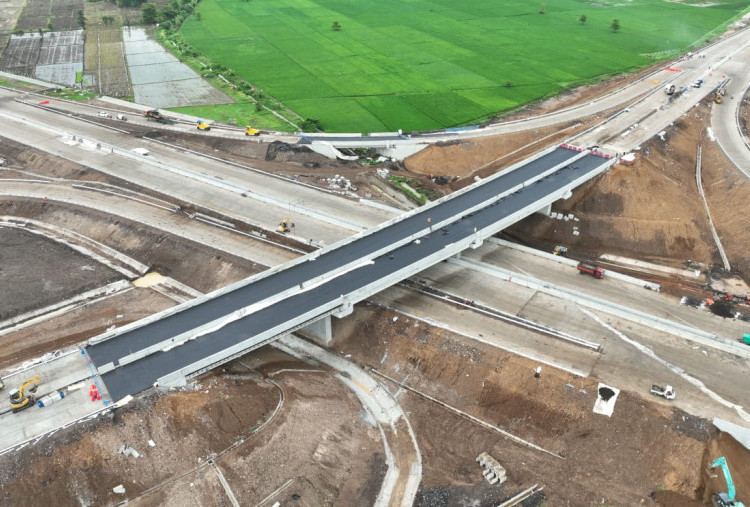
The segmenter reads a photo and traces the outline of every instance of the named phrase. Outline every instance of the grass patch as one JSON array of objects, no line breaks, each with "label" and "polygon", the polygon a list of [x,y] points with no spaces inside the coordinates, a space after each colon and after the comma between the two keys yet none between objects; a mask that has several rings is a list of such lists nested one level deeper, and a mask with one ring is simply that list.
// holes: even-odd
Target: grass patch
[{"label": "grass patch", "polygon": [[76,76],[75,83],[78,84],[82,83],[83,77],[83,72],[76,72]]},{"label": "grass patch", "polygon": [[253,127],[266,130],[289,131],[289,124],[278,118],[266,110],[256,111],[254,104],[243,103],[245,104],[235,104],[181,107],[169,109],[174,111],[199,117],[209,118],[213,120],[241,127],[249,125]]},{"label": "grass patch", "polygon": [[424,205],[429,198],[428,193],[422,188],[420,183],[416,180],[404,177],[389,177],[388,180],[403,192],[408,197],[420,205]]},{"label": "grass patch", "polygon": [[[539,15],[539,4],[520,0],[488,0],[480,3],[458,4],[450,0],[373,1],[331,0],[275,0],[201,0],[199,20],[194,15],[185,20],[180,33],[186,42],[213,62],[225,64],[232,72],[295,110],[301,117],[318,119],[326,131],[422,130],[469,124],[536,99],[610,75],[641,68],[674,53],[699,46],[747,9],[746,1],[720,0],[709,5],[646,0],[630,3],[608,1],[558,0]],[[609,27],[616,17],[621,29],[614,34]],[[582,13],[588,18],[584,25],[578,21]],[[333,21],[339,22],[340,30],[331,29]]]}]

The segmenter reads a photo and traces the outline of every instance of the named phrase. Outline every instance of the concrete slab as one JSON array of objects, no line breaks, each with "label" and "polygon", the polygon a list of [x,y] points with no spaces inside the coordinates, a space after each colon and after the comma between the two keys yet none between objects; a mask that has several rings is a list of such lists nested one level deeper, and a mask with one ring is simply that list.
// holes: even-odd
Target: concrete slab
[{"label": "concrete slab", "polygon": [[[36,398],[81,381],[85,382],[85,388],[67,393],[65,398],[49,406],[40,408],[36,405],[14,414],[7,405],[2,408],[8,412],[0,414],[0,453],[31,439],[37,439],[57,429],[89,416],[106,408],[103,401],[92,402],[89,397],[89,385],[91,381],[91,372],[86,359],[77,349],[51,361],[11,374],[3,379],[8,390],[39,374],[41,378]],[[103,386],[99,384],[103,400],[108,398],[106,391],[102,392]]]}]

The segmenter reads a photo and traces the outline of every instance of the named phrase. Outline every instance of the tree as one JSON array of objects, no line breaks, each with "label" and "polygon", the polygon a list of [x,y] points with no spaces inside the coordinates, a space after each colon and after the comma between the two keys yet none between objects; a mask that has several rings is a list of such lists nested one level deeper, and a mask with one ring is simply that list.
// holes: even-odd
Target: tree
[{"label": "tree", "polygon": [[114,16],[106,15],[101,17],[103,23],[106,25],[112,24],[115,20]]},{"label": "tree", "polygon": [[338,21],[334,21],[332,24],[332,29],[335,31],[340,31],[342,28],[339,22]]},{"label": "tree", "polygon": [[612,32],[618,32],[621,27],[620,23],[618,19],[613,19],[613,20],[610,26]]},{"label": "tree", "polygon": [[86,20],[86,19],[82,10],[78,10],[77,13],[78,24],[81,28],[85,28]]},{"label": "tree", "polygon": [[53,31],[53,25],[51,21],[49,21],[46,26],[48,31]]},{"label": "tree", "polygon": [[585,14],[581,14],[579,18],[579,21],[582,25],[586,23],[587,19],[587,17]]},{"label": "tree", "polygon": [[158,19],[158,11],[155,4],[151,3],[146,3],[142,8],[142,23],[148,25],[157,23]]},{"label": "tree", "polygon": [[539,12],[540,16],[541,14],[545,14],[546,10],[546,3],[542,3],[540,6]]},{"label": "tree", "polygon": [[195,17],[197,21],[201,21],[202,17],[201,13],[197,11],[195,13]]}]

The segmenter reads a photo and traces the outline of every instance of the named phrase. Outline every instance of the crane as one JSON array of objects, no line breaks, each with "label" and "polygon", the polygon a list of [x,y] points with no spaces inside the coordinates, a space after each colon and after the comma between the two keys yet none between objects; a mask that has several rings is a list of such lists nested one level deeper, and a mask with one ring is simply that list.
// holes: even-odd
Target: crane
[{"label": "crane", "polygon": [[19,388],[10,391],[9,396],[11,408],[14,413],[30,407],[34,404],[34,398],[33,394],[36,390],[40,381],[40,376],[38,375],[23,383]]},{"label": "crane", "polygon": [[711,469],[721,467],[727,484],[727,493],[718,493],[712,497],[712,502],[715,507],[744,507],[744,503],[735,500],[735,489],[728,466],[726,462],[726,458],[722,456],[714,460],[709,466]]}]

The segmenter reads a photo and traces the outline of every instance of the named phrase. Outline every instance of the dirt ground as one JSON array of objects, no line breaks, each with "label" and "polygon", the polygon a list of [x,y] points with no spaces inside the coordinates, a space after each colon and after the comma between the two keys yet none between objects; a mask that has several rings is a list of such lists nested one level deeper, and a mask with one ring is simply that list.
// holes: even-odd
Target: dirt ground
[{"label": "dirt ground", "polygon": [[[174,393],[158,393],[140,398],[108,418],[78,425],[58,433],[55,438],[15,454],[0,457],[0,505],[110,505],[127,500],[141,506],[172,505],[230,505],[215,469],[220,471],[242,504],[258,504],[265,498],[287,502],[297,497],[296,505],[304,506],[373,504],[385,469],[379,432],[361,418],[359,402],[337,379],[322,371],[279,373],[270,381],[263,376],[283,368],[311,368],[271,349],[254,352],[252,366],[242,359],[203,379],[193,388]],[[137,458],[117,453],[121,445],[131,446],[141,455]],[[124,485],[125,495],[114,493],[112,487]],[[277,495],[268,496],[289,481]]]},{"label": "dirt ground", "polygon": [[[701,474],[710,448],[717,442],[727,444],[720,452],[734,451],[739,475],[750,460],[750,453],[724,434],[718,441],[711,423],[627,393],[620,393],[612,418],[592,413],[597,391],[597,380],[580,378],[548,368],[540,379],[532,375],[536,363],[480,343],[469,343],[447,331],[437,330],[402,316],[394,323],[394,313],[373,306],[359,307],[352,319],[334,320],[335,351],[350,355],[367,368],[373,368],[416,389],[557,454],[563,459],[522,447],[415,394],[402,390],[399,398],[415,430],[423,458],[422,505],[456,505],[473,501],[500,500],[536,483],[544,486],[548,505],[589,505],[602,502],[613,505],[633,505],[649,501],[650,493],[662,490],[697,499],[704,480]],[[490,494],[475,459],[483,451],[491,453],[508,471],[509,480]],[[720,491],[721,484],[712,484],[707,491]],[[395,393],[399,387],[391,383],[389,387]]]},{"label": "dirt ground", "polygon": [[[0,322],[25,310],[47,306],[122,278],[119,273],[97,262],[82,263],[81,255],[69,247],[22,229],[0,226],[0,242],[2,249],[0,256],[0,277],[21,286],[24,290],[14,291],[13,296],[7,291],[3,291],[6,296],[0,295]],[[36,262],[29,264],[9,262],[5,260],[23,258],[32,255]]]}]

